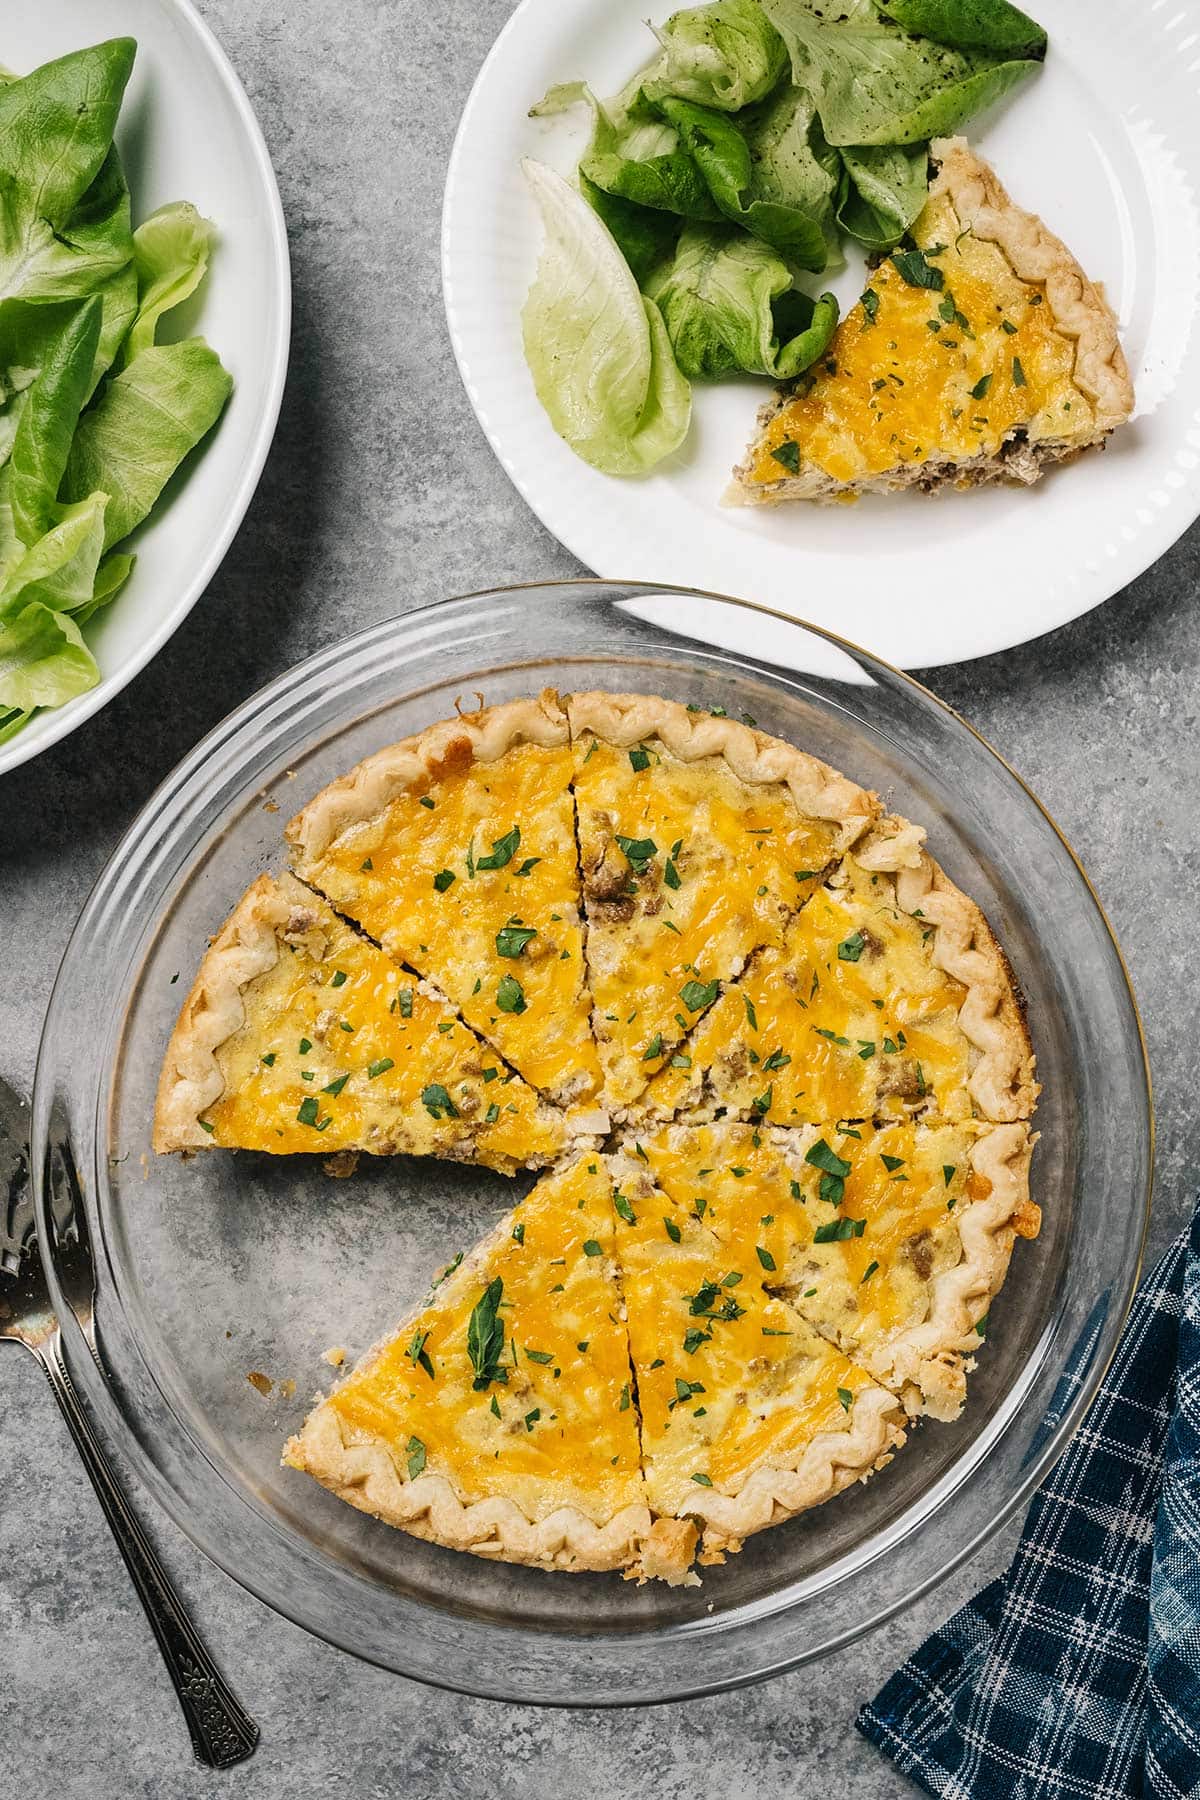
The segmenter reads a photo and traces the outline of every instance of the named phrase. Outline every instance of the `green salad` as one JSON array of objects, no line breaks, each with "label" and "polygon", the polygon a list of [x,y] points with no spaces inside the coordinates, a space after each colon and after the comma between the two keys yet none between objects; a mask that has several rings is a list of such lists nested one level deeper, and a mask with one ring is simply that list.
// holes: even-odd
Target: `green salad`
[{"label": "green salad", "polygon": [[740,372],[789,382],[826,352],[839,319],[832,294],[812,294],[813,278],[841,263],[846,238],[878,256],[898,246],[926,203],[929,139],[952,133],[1038,66],[1048,48],[1045,31],[1007,0],[713,0],[674,15],[659,32],[657,57],[615,98],[601,102],[581,80],[556,86],[531,110],[539,118],[581,106],[590,112],[591,134],[573,185],[532,159],[522,165],[543,219],[545,245],[522,318],[525,352],[540,400],[559,434],[589,463],[612,475],[642,473],[680,446],[689,428],[692,383]]},{"label": "green salad", "polygon": [[83,632],[88,622],[121,591],[135,560],[121,545],[151,512],[171,475],[217,421],[233,386],[217,355],[199,338],[160,344],[156,340],[162,316],[192,294],[207,273],[214,228],[186,201],[165,206],[132,229],[130,195],[112,137],[137,48],[132,39],[114,39],[49,63],[20,79],[0,74],[0,743],[18,731],[38,708],[58,706],[96,684],[100,674]]}]

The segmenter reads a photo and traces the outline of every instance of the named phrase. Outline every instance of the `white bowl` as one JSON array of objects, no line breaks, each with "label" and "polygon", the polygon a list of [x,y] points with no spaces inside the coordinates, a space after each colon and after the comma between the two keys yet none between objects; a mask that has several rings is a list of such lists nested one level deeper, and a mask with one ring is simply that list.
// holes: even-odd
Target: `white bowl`
[{"label": "white bowl", "polygon": [[290,269],[282,208],[267,148],[245,91],[215,38],[187,0],[39,0],[38,4],[4,9],[0,62],[19,73],[86,45],[124,34],[137,39],[138,52],[116,136],[131,190],[135,223],[168,200],[187,199],[216,224],[219,242],[197,306],[183,306],[173,335],[204,334],[233,376],[234,392],[218,426],[136,538],[137,565],[127,586],[86,632],[102,674],[97,686],[64,706],[40,713],[0,751],[0,774],[16,767],[73,731],[125,686],[175,631],[212,579],[249,505],[274,434],[286,372],[290,329]]}]

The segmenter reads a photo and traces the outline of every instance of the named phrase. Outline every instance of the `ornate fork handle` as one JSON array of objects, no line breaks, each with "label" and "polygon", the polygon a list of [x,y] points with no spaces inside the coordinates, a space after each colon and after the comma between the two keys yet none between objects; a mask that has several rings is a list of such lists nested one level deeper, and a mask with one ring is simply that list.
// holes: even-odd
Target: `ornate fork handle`
[{"label": "ornate fork handle", "polygon": [[253,1754],[260,1731],[228,1687],[186,1613],[166,1573],[119,1486],[103,1448],[83,1408],[63,1358],[60,1335],[56,1330],[37,1353],[140,1597],[181,1703],[197,1760],[216,1769],[228,1768]]}]

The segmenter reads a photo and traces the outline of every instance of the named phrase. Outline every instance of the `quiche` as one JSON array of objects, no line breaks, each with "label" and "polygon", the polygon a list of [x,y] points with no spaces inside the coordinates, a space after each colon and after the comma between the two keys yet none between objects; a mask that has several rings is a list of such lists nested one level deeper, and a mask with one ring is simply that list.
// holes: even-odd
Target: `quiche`
[{"label": "quiche", "polygon": [[1068,249],[1038,218],[1014,205],[990,167],[961,138],[934,140],[929,200],[912,229],[912,242],[873,269],[862,297],[840,324],[826,354],[795,389],[768,405],[727,498],[736,503],[843,500],[863,493],[1005,481],[1031,485],[1048,466],[1100,444],[1132,414],[1134,395],[1115,319],[1101,288],[1090,281]]},{"label": "quiche", "polygon": [[690,711],[681,704],[641,697],[590,693],[569,700],[580,857],[587,910],[587,953],[596,1034],[610,1110],[627,1109],[757,948],[781,941],[787,920],[875,815],[874,798],[814,758],[737,722]]},{"label": "quiche", "polygon": [[616,1268],[610,1180],[602,1158],[585,1157],[547,1178],[435,1287],[429,1298],[320,1405],[286,1447],[285,1458],[357,1507],[414,1534],[480,1555],[559,1569],[623,1569],[633,1567],[650,1527]]},{"label": "quiche", "polygon": [[322,791],[286,829],[296,871],[394,958],[435,980],[468,1024],[485,1035],[524,1078],[558,1105],[595,1101],[600,1085],[599,1063],[590,1031],[571,782],[572,760],[566,715],[555,696],[544,695],[460,716],[377,754]]},{"label": "quiche", "polygon": [[699,1023],[686,1048],[653,1080],[643,1109],[658,1117],[708,1117],[727,1113],[786,1126],[919,1114],[944,1120],[1028,1118],[1036,1101],[1032,1050],[1008,965],[982,914],[924,850],[921,830],[889,816],[846,856],[788,925],[782,944],[764,948]]},{"label": "quiche", "polygon": [[293,878],[262,876],[250,887],[207,952],[169,1043],[159,1084],[153,1146],[160,1152],[220,1147],[275,1153],[364,1151],[379,1155],[401,1153],[478,1161],[505,1172],[555,1161],[570,1142],[566,1122],[467,1028],[446,1004],[345,924],[325,903]]},{"label": "quiche", "polygon": [[534,1168],[537,1184],[317,1406],[286,1446],[285,1462],[379,1520],[448,1547],[531,1566],[691,1584],[755,1532],[841,1494],[885,1466],[922,1416],[956,1417],[1016,1240],[1036,1236],[1041,1216],[1029,1190],[1037,1080],[1021,995],[988,921],[925,849],[924,832],[813,755],[727,716],[651,695],[549,692],[463,713],[374,755],[312,798],[286,831],[293,869],[256,879],[207,950],[165,1052],[154,1126],[158,1151],[333,1152],[332,1173],[360,1152],[467,1159],[509,1177]]}]

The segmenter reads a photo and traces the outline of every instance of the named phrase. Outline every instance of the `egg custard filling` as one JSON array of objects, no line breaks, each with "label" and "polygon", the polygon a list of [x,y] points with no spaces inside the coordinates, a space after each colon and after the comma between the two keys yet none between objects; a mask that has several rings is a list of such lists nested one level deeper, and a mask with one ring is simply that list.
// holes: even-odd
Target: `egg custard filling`
[{"label": "egg custard filling", "polygon": [[790,393],[768,407],[730,495],[734,501],[837,500],[907,486],[972,485],[986,481],[1034,482],[1046,465],[1099,443],[1131,414],[1134,398],[1113,315],[1101,291],[1041,221],[1015,207],[989,167],[960,139],[936,141],[930,150],[936,169],[927,204],[912,228],[911,241],[870,271],[863,295],[839,325],[826,354]]},{"label": "egg custard filling", "polygon": [[372,757],[313,797],[287,830],[295,872],[257,878],[206,952],[165,1054],[153,1134],[158,1151],[334,1152],[330,1173],[344,1173],[353,1153],[470,1159],[510,1177],[524,1167],[545,1170],[531,1192],[438,1279],[425,1301],[322,1399],[287,1445],[286,1461],[378,1519],[448,1547],[536,1566],[689,1583],[755,1532],[833,1497],[886,1464],[918,1415],[955,1416],[1017,1236],[1035,1236],[1040,1216],[1028,1193],[1035,1069],[1019,993],[984,916],[926,852],[923,832],[812,755],[724,714],[653,696],[546,693],[449,719]]}]

